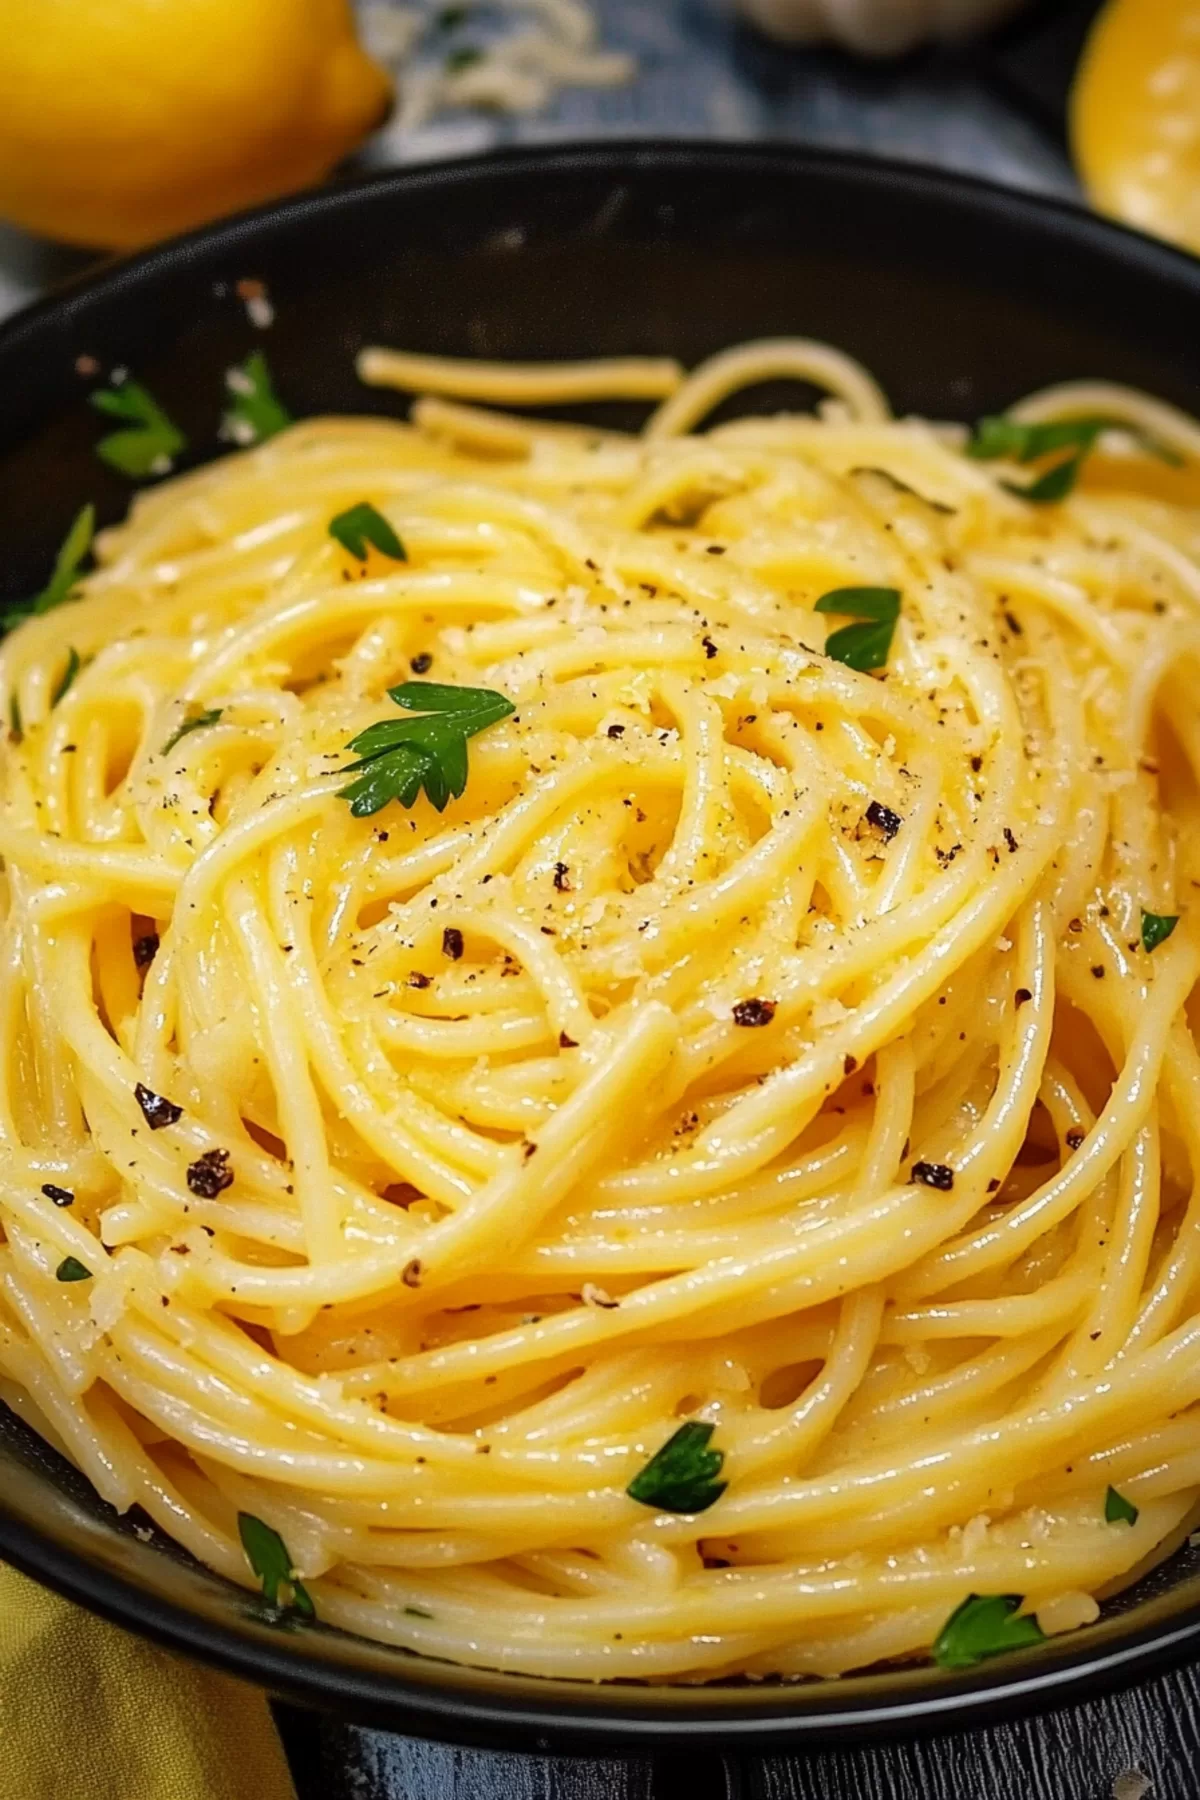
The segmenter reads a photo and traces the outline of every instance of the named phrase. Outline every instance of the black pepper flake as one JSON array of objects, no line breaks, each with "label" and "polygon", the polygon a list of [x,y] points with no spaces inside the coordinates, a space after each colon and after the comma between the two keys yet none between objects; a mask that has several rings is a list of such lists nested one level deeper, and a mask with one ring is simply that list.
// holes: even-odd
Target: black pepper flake
[{"label": "black pepper flake", "polygon": [[568,865],[561,861],[556,861],[554,868],[553,884],[557,892],[571,892],[571,885],[568,877],[569,873]]},{"label": "black pepper flake", "polygon": [[160,942],[159,936],[155,933],[148,933],[137,938],[133,944],[133,953],[135,964],[139,969],[144,969],[152,963],[159,948]]},{"label": "black pepper flake", "polygon": [[776,1009],[776,1001],[759,998],[748,998],[733,1005],[732,1014],[735,1024],[744,1027],[757,1027],[769,1025],[774,1017]]},{"label": "black pepper flake", "polygon": [[573,1039],[564,1031],[560,1031],[559,1038],[559,1046],[564,1049],[578,1047],[578,1041]]},{"label": "black pepper flake", "polygon": [[427,989],[431,984],[431,977],[418,970],[411,970],[407,978],[407,985],[416,989]]},{"label": "black pepper flake", "polygon": [[1019,847],[1014,835],[1009,827],[1005,826],[1002,830],[1006,845],[1010,853],[1015,853]]},{"label": "black pepper flake", "polygon": [[879,831],[886,841],[891,841],[901,829],[903,821],[900,815],[878,801],[872,800],[866,810],[866,818],[870,825]]},{"label": "black pepper flake", "polygon": [[187,1167],[186,1178],[188,1189],[199,1198],[212,1199],[233,1184],[234,1172],[227,1166],[230,1154],[228,1150],[217,1148],[206,1152]]},{"label": "black pepper flake", "polygon": [[1015,990],[1014,999],[1015,1005],[1018,1009],[1032,999],[1032,991],[1024,987],[1021,987]]},{"label": "black pepper flake", "polygon": [[1105,975],[1105,969],[1103,965],[1093,965],[1090,972],[1095,979],[1103,979]]},{"label": "black pepper flake", "polygon": [[442,940],[442,950],[444,955],[453,960],[458,960],[463,956],[464,942],[461,930],[455,927],[451,926],[444,929]]},{"label": "black pepper flake", "polygon": [[623,724],[615,723],[607,726],[607,736],[611,739],[619,738],[624,735],[625,728]]},{"label": "black pepper flake", "polygon": [[987,1185],[987,1193],[995,1193],[1002,1185],[1000,1178],[991,1178]]},{"label": "black pepper flake", "polygon": [[174,1125],[182,1115],[183,1108],[165,1097],[157,1094],[139,1082],[135,1088],[135,1097],[150,1129],[158,1130]]},{"label": "black pepper flake", "polygon": [[524,1156],[526,1160],[530,1159],[536,1152],[538,1148],[537,1144],[531,1141],[525,1141],[523,1148]]},{"label": "black pepper flake", "polygon": [[1085,1131],[1081,1128],[1076,1127],[1068,1130],[1065,1136],[1065,1142],[1072,1151],[1078,1150],[1082,1145],[1085,1139]]},{"label": "black pepper flake", "polygon": [[421,1285],[423,1269],[420,1259],[413,1259],[406,1264],[402,1272],[401,1278],[405,1286],[415,1289]]},{"label": "black pepper flake", "polygon": [[1015,636],[1019,636],[1023,635],[1023,629],[1019,622],[1011,611],[1006,610],[1003,615],[1006,624],[1010,632]]},{"label": "black pepper flake", "polygon": [[70,1207],[74,1202],[75,1196],[73,1192],[52,1183],[44,1183],[41,1189],[42,1194],[48,1198],[58,1207]]},{"label": "black pepper flake", "polygon": [[950,1191],[954,1184],[954,1172],[948,1165],[919,1161],[912,1166],[912,1179],[940,1191]]},{"label": "black pepper flake", "polygon": [[432,667],[433,659],[432,654],[428,652],[421,652],[411,658],[411,668],[414,673],[419,675],[427,672]]},{"label": "black pepper flake", "polygon": [[848,1076],[854,1073],[858,1066],[857,1060],[852,1054],[846,1054],[843,1063],[843,1075]]},{"label": "black pepper flake", "polygon": [[707,658],[711,660],[718,655],[718,647],[712,639],[706,635],[701,640]]},{"label": "black pepper flake", "polygon": [[714,544],[707,546],[707,554],[714,555],[722,555],[726,553],[726,546]]},{"label": "black pepper flake", "polygon": [[981,771],[983,760],[982,756],[978,755],[973,755],[970,760],[970,765],[973,772],[977,773]]}]

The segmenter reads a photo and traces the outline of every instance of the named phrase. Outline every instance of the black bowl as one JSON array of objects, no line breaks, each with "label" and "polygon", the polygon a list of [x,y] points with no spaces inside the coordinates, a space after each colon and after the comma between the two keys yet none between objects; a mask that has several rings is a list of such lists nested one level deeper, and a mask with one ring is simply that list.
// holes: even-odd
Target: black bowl
[{"label": "black bowl", "polygon": [[[0,332],[0,599],[35,591],[71,516],[90,497],[106,519],[122,514],[130,492],[93,457],[98,426],[76,358],[130,367],[187,430],[197,461],[216,452],[224,370],[261,343],[292,411],[395,411],[395,399],[356,384],[353,352],[371,340],[438,353],[519,358],[670,352],[690,362],[740,339],[790,332],[826,338],[867,362],[901,410],[970,419],[1051,380],[1095,374],[1139,384],[1200,413],[1200,263],[1078,212],[951,177],[790,150],[641,146],[521,154],[388,177],[262,211],[111,268],[24,312]],[[102,1504],[80,1478],[0,1406],[0,1555],[107,1616],[290,1696],[404,1730],[464,1742],[587,1751],[701,1739],[766,1748],[949,1728],[1056,1703],[1132,1680],[1200,1652],[1200,1554],[1187,1548],[1110,1605],[1098,1625],[961,1675],[926,1667],[885,1670],[822,1685],[592,1686],[454,1668],[321,1627],[283,1631],[267,1623],[248,1595]],[[272,330],[256,335],[235,287],[245,277],[266,281],[278,315]],[[602,416],[632,424],[624,408]]]}]

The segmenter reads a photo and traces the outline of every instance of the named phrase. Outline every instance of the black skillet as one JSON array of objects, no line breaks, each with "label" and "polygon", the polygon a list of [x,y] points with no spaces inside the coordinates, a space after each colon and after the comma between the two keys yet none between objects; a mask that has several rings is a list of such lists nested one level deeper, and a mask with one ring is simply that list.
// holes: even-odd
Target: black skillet
[{"label": "black skillet", "polygon": [[[970,419],[1051,380],[1094,374],[1138,384],[1200,413],[1200,264],[1079,212],[945,175],[788,149],[687,146],[600,147],[521,154],[390,176],[264,210],[111,268],[22,313],[0,332],[0,601],[36,590],[75,510],[91,497],[105,520],[121,515],[131,494],[92,454],[102,423],[85,402],[92,366],[124,365],[144,380],[188,434],[196,461],[216,453],[224,371],[255,347],[265,348],[280,392],[294,413],[397,410],[397,398],[358,387],[353,352],[372,341],[432,352],[512,359],[671,352],[689,363],[737,340],[788,332],[824,337],[866,361],[901,411]],[[949,1729],[1074,1700],[1200,1654],[1200,1552],[1186,1548],[1109,1607],[1096,1627],[959,1675],[924,1667],[880,1671],[818,1686],[590,1687],[449,1667],[322,1627],[282,1630],[266,1621],[249,1596],[102,1505],[74,1472],[0,1407],[0,1556],[107,1616],[298,1700],[443,1741],[595,1753],[709,1743],[760,1751]],[[277,315],[271,330],[256,333],[235,288],[244,279],[265,281]],[[780,388],[756,390],[749,403],[772,409],[799,396]],[[588,417],[633,425],[637,412],[610,406]]]}]

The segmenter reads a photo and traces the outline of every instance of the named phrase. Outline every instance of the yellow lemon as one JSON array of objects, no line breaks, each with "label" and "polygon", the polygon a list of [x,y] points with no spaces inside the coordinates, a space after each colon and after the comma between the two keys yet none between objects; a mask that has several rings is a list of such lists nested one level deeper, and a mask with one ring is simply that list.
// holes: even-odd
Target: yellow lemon
[{"label": "yellow lemon", "polygon": [[1071,135],[1077,167],[1094,205],[1124,221],[1200,252],[1200,0],[1110,0],[1094,25],[1078,70],[1071,99]]},{"label": "yellow lemon", "polygon": [[307,185],[323,177],[388,112],[390,81],[356,41],[348,0],[0,0],[0,216],[36,232],[87,246],[128,249]]}]

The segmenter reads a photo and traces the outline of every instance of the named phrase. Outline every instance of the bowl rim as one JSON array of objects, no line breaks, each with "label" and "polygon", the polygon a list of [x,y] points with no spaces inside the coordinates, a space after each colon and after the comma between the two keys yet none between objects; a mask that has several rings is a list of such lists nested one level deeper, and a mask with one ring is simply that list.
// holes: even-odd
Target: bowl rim
[{"label": "bowl rim", "polygon": [[[690,1739],[728,1748],[843,1747],[849,1742],[943,1733],[1062,1705],[1149,1678],[1200,1654],[1200,1598],[1122,1631],[1116,1619],[1098,1642],[1082,1632],[956,1675],[938,1672],[936,1694],[921,1690],[931,1678],[927,1664],[895,1674],[891,1698],[841,1682],[723,1687],[583,1683],[506,1674],[412,1656],[410,1680],[401,1650],[394,1670],[366,1669],[319,1650],[321,1640],[353,1636],[324,1627],[305,1635],[306,1654],[296,1655],[290,1634],[239,1629],[147,1588],[54,1539],[11,1511],[0,1494],[0,1554],[20,1571],[111,1621],[298,1703],[443,1741],[586,1755],[608,1750],[638,1753]],[[789,144],[633,138],[510,149],[390,170],[254,208],[139,253],[109,258],[65,281],[0,323],[0,365],[61,332],[90,307],[214,257],[227,257],[265,233],[369,206],[391,194],[455,191],[503,174],[668,173],[673,169],[772,173],[800,181],[823,179],[966,207],[978,215],[1004,217],[1028,231],[1092,248],[1146,276],[1200,294],[1200,260],[1066,200],[903,160]]]}]

